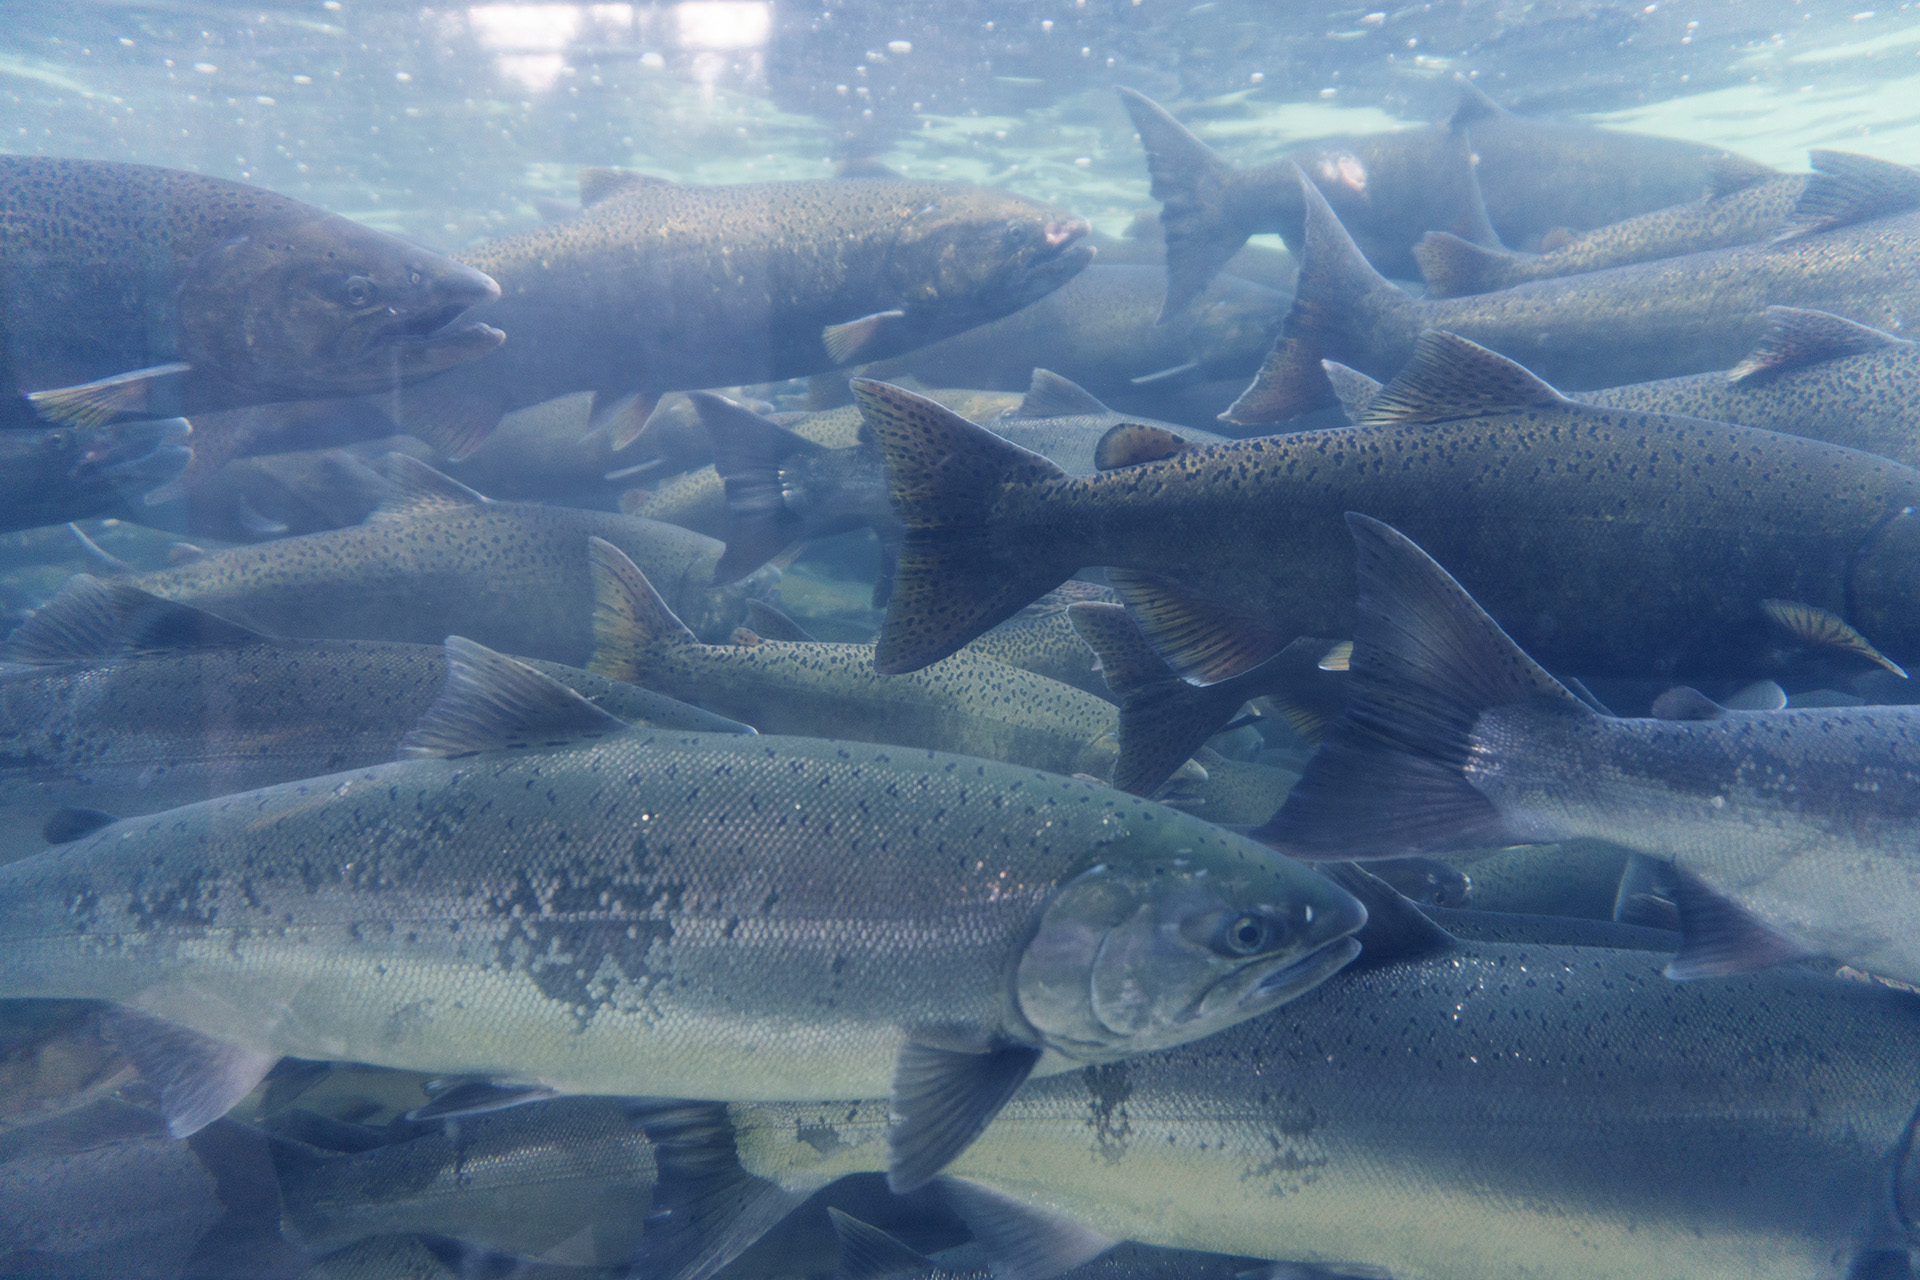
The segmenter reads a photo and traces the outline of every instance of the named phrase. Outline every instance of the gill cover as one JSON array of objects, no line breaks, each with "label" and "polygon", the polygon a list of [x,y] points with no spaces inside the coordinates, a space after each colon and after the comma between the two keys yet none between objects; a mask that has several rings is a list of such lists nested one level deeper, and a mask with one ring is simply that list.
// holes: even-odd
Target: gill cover
[{"label": "gill cover", "polygon": [[1315,873],[1235,836],[1196,836],[1192,845],[1130,833],[1104,846],[1092,863],[1061,886],[1041,908],[1034,935],[1017,962],[1013,992],[1020,1014],[1049,1048],[1080,1061],[1101,1061],[1186,1043],[1282,1004],[1336,971],[1358,952],[1348,937],[1365,922],[1365,910],[1350,895]]}]

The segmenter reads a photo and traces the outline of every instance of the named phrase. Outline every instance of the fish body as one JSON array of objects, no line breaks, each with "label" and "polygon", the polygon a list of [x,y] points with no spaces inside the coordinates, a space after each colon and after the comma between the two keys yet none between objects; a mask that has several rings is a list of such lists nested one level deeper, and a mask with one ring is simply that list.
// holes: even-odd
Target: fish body
[{"label": "fish body", "polygon": [[900,1114],[894,1180],[930,1178],[1026,1076],[1214,1030],[1300,993],[1352,958],[1364,910],[1338,887],[1242,838],[1101,786],[964,757],[826,741],[633,731],[540,674],[466,641],[451,641],[448,691],[409,740],[414,759],[245,793],[110,825],[79,841],[0,869],[0,967],[6,995],[86,994],[132,1009],[126,1044],[180,1133],[224,1112],[281,1054],[477,1076],[560,1092],[794,1098],[891,1091]]},{"label": "fish body", "polygon": [[1365,428],[1295,433],[1193,449],[1143,428],[1130,452],[1159,458],[1078,478],[881,384],[856,384],[885,450],[907,537],[875,660],[884,671],[912,670],[955,649],[1086,565],[1102,565],[1154,649],[1181,675],[1208,685],[1252,669],[1300,635],[1349,635],[1351,551],[1340,516],[1347,510],[1380,511],[1446,555],[1472,589],[1544,661],[1581,674],[1713,672],[1734,675],[1762,664],[1775,641],[1763,600],[1803,601],[1843,617],[1895,660],[1920,648],[1908,604],[1916,588],[1906,547],[1920,476],[1896,463],[1812,441],[1739,427],[1575,405],[1512,363],[1450,335],[1429,335],[1416,362],[1372,405]]},{"label": "fish body", "polygon": [[1279,332],[1292,296],[1232,275],[1218,275],[1187,309],[1164,326],[1155,323],[1168,284],[1165,268],[1147,265],[1101,265],[1083,271],[1057,290],[1017,312],[862,370],[862,375],[893,382],[910,375],[929,385],[1024,390],[1035,367],[1046,367],[1100,395],[1138,392],[1131,379],[1171,369],[1191,367],[1195,377],[1230,377],[1252,371]]},{"label": "fish body", "polygon": [[26,529],[80,519],[124,506],[177,477],[191,462],[188,423],[178,418],[113,424],[88,431],[71,427],[0,429],[0,531]]},{"label": "fish body", "polygon": [[1851,191],[1862,216],[1828,220],[1790,237],[1516,285],[1496,292],[1446,299],[1415,299],[1374,273],[1317,193],[1303,185],[1310,212],[1299,294],[1283,335],[1248,391],[1222,417],[1242,425],[1279,420],[1334,403],[1320,359],[1336,360],[1376,377],[1391,377],[1410,356],[1421,333],[1432,328],[1458,333],[1523,363],[1548,380],[1581,390],[1728,368],[1755,346],[1768,330],[1767,308],[1778,305],[1832,312],[1868,325],[1897,331],[1920,303],[1920,212],[1881,213],[1876,190],[1853,171],[1893,169],[1920,187],[1911,170],[1833,153],[1815,155],[1837,173],[1816,175],[1801,197],[1803,207],[1836,191],[1843,202]]},{"label": "fish body", "polygon": [[746,645],[703,645],[673,614],[632,563],[607,544],[595,544],[592,553],[598,598],[593,670],[613,679],[698,703],[723,715],[747,717],[764,733],[886,744],[965,754],[1063,774],[1105,774],[1110,766],[1105,738],[1114,733],[1117,719],[1113,703],[1029,671],[964,651],[918,672],[896,677],[876,672],[871,645],[764,639]]},{"label": "fish body", "polygon": [[1530,281],[1585,273],[1617,266],[1752,243],[1784,230],[1807,184],[1806,176],[1739,169],[1729,181],[1745,183],[1731,190],[1720,188],[1694,200],[1560,238],[1552,248],[1534,255],[1479,246],[1446,233],[1429,233],[1413,249],[1430,297],[1443,298],[1494,291]]},{"label": "fish body", "polygon": [[1914,465],[1920,464],[1920,349],[1913,342],[1827,313],[1777,307],[1768,310],[1768,334],[1732,371],[1697,374],[1576,393],[1574,398],[1595,405],[1720,420],[1824,440]]},{"label": "fish body", "polygon": [[[37,400],[38,413],[65,421],[98,422],[123,412],[159,418],[270,402],[361,395],[443,371],[498,347],[502,334],[473,319],[469,309],[498,297],[498,287],[485,273],[274,192],[199,174],[128,163],[14,155],[0,158],[0,290],[35,320],[11,329],[0,389],[21,423],[35,417],[21,396],[65,388],[75,393]],[[100,380],[132,374],[133,380],[101,385]]]},{"label": "fish body", "polygon": [[608,1265],[629,1261],[649,1212],[656,1169],[651,1144],[615,1098],[561,1098],[435,1124],[403,1140],[350,1152],[328,1152],[287,1140],[272,1147],[284,1222],[289,1235],[312,1254],[329,1254],[372,1237],[415,1234],[447,1237],[493,1253],[577,1266]]},{"label": "fish body", "polygon": [[597,535],[622,548],[661,585],[679,612],[703,629],[730,628],[739,620],[739,593],[710,585],[721,547],[712,540],[678,527],[610,512],[488,500],[417,463],[410,466],[380,516],[360,525],[216,552],[182,566],[135,575],[129,582],[154,595],[196,606],[269,634],[314,639],[374,639],[433,645],[452,633],[481,638],[515,654],[578,666],[591,649],[591,592],[586,555],[586,538]]},{"label": "fish body", "polygon": [[[1920,1010],[1905,994],[1793,971],[1680,987],[1661,978],[1658,954],[1565,945],[1454,941],[1436,954],[1347,972],[1287,1009],[1178,1050],[1029,1084],[950,1172],[1039,1211],[1115,1238],[1434,1280],[1637,1280],[1647,1276],[1841,1278],[1860,1254],[1904,1257],[1912,1237],[1875,1230],[1875,1209],[1912,1193],[1917,1169],[1905,1135],[1920,1087],[1910,1048]],[[835,1108],[730,1106],[735,1140],[748,1172],[789,1185],[872,1165],[883,1106],[842,1104]]]},{"label": "fish body", "polygon": [[1090,261],[1085,222],[1009,194],[963,184],[881,179],[815,180],[712,186],[684,185],[631,174],[585,171],[581,214],[481,246],[464,260],[501,281],[502,296],[482,317],[513,332],[512,342],[484,362],[396,397],[395,421],[461,422],[483,435],[504,411],[587,389],[612,401],[636,392],[646,401],[673,390],[768,382],[826,371],[850,360],[879,359],[1018,310],[1064,283]]},{"label": "fish body", "polygon": [[[44,824],[64,811],[91,810],[123,817],[154,812],[216,796],[386,762],[442,691],[447,671],[443,646],[374,641],[278,640],[233,628],[189,608],[83,576],[29,621],[0,653],[18,665],[0,673],[0,858],[15,858],[45,847]],[[533,665],[628,723],[726,733],[730,721],[581,669],[533,661]],[[103,619],[117,612],[128,624],[84,631],[86,642],[41,646],[37,638],[96,612]],[[193,628],[201,634],[170,648],[148,636],[164,627]]]},{"label": "fish body", "polygon": [[1822,953],[1863,970],[1911,983],[1920,980],[1920,950],[1909,924],[1916,910],[1914,833],[1920,829],[1920,709],[1902,706],[1729,711],[1693,693],[1691,711],[1676,718],[1618,718],[1593,710],[1535,665],[1447,572],[1404,536],[1385,525],[1354,515],[1360,595],[1348,711],[1283,807],[1259,833],[1283,849],[1313,857],[1382,857],[1497,844],[1597,838],[1649,855],[1681,877],[1673,892],[1686,942],[1669,970],[1675,976],[1715,976],[1805,953]]},{"label": "fish body", "polygon": [[1512,115],[1462,81],[1462,104],[1448,123],[1303,143],[1267,164],[1236,170],[1155,104],[1129,89],[1120,91],[1145,148],[1166,235],[1170,281],[1165,316],[1185,306],[1252,233],[1279,232],[1292,247],[1301,245],[1309,208],[1300,191],[1301,173],[1333,205],[1374,267],[1392,277],[1413,278],[1419,269],[1411,250],[1425,232],[1448,232],[1478,244],[1534,248],[1552,228],[1592,229],[1696,198],[1708,190],[1712,164],[1734,158],[1724,151],[1688,142]]}]

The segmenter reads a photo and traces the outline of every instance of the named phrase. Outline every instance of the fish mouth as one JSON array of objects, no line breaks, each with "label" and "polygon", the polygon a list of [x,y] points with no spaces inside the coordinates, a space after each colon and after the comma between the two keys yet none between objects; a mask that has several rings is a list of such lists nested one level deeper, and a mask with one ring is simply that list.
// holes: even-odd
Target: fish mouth
[{"label": "fish mouth", "polygon": [[1276,967],[1259,978],[1241,997],[1242,1003],[1281,1004],[1303,994],[1352,962],[1361,952],[1361,942],[1349,935],[1335,940],[1297,960]]},{"label": "fish mouth", "polygon": [[465,302],[452,302],[398,317],[383,327],[375,339],[376,344],[390,346],[420,346],[470,338],[482,331],[501,332],[479,321],[462,322],[462,318],[473,304]]}]

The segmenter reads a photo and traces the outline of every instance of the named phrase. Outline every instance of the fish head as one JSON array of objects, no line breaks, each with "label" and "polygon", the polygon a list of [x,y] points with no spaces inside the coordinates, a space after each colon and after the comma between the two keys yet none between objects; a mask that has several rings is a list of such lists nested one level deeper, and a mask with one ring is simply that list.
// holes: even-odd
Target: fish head
[{"label": "fish head", "polygon": [[1162,818],[1105,843],[1040,907],[1033,935],[1017,961],[1013,993],[1020,1015],[1049,1048],[1079,1061],[1106,1061],[1193,1041],[1279,1006],[1317,985],[1359,954],[1353,935],[1367,920],[1360,901],[1315,872],[1240,837],[1192,820]]},{"label": "fish head", "polygon": [[900,300],[911,330],[924,339],[955,333],[1017,311],[1060,287],[1092,261],[1095,249],[1083,242],[1091,229],[1086,220],[1003,192],[956,184],[910,214],[895,237],[888,260],[889,286]]},{"label": "fish head", "polygon": [[491,277],[444,256],[331,215],[260,228],[227,241],[198,258],[178,291],[181,358],[240,386],[282,393],[282,399],[323,398],[376,392],[435,374],[491,351],[505,339],[502,332],[465,315],[471,308],[498,299],[500,289]]}]

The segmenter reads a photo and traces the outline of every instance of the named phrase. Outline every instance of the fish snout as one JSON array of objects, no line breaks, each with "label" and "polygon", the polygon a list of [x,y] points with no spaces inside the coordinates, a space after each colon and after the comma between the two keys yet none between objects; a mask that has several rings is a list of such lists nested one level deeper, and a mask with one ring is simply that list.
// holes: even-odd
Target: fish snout
[{"label": "fish snout", "polygon": [[1090,233],[1091,225],[1086,219],[1076,216],[1051,219],[1044,224],[1043,231],[1044,240],[1047,247],[1057,249],[1072,243]]},{"label": "fish snout", "polygon": [[432,292],[435,303],[446,305],[479,306],[497,301],[501,295],[500,286],[491,276],[476,269],[455,263],[438,275],[433,284]]}]

